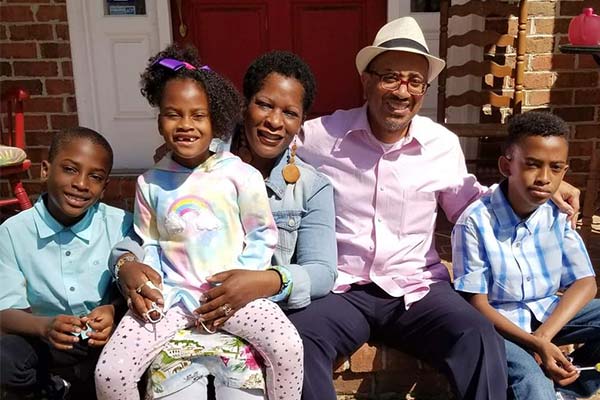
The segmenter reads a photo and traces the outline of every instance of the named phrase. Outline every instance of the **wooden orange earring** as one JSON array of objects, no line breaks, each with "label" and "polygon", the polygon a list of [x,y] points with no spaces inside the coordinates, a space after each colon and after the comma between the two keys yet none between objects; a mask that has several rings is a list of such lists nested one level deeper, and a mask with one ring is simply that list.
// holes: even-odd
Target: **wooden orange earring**
[{"label": "wooden orange earring", "polygon": [[291,148],[290,155],[288,159],[288,164],[283,168],[282,173],[284,180],[289,184],[294,184],[299,180],[300,176],[300,171],[295,162],[296,151],[297,149],[296,141],[295,138]]}]

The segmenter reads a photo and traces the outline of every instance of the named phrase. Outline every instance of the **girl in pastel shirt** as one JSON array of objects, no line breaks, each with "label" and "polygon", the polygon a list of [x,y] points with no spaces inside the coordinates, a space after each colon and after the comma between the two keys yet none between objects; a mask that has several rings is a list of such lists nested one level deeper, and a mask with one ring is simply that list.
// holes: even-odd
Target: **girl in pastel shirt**
[{"label": "girl in pastel shirt", "polygon": [[[131,311],[126,314],[100,357],[96,371],[96,390],[99,399],[139,399],[137,382],[164,344],[181,329],[199,325],[210,334],[212,328],[194,313],[211,287],[206,278],[218,272],[239,268],[258,270],[268,268],[277,240],[277,230],[270,210],[262,174],[229,152],[209,150],[213,138],[226,139],[240,118],[240,97],[230,83],[199,62],[195,50],[170,46],[152,58],[142,77],[142,93],[152,106],[159,106],[158,126],[170,153],[138,179],[134,219],[136,233],[141,237],[145,253],[144,262],[159,271],[163,278],[164,312],[160,310],[161,319],[149,314],[146,321],[139,320]],[[257,299],[235,310],[226,302],[219,309],[224,317],[234,314],[219,327],[250,342],[265,359],[268,399],[299,399],[302,385],[303,348],[298,333],[276,304],[267,299]]]}]

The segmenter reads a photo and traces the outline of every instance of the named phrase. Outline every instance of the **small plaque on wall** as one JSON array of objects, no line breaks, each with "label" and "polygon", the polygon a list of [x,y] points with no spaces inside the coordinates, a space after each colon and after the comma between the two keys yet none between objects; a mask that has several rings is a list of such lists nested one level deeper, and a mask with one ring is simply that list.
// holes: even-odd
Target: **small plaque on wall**
[{"label": "small plaque on wall", "polygon": [[105,15],[116,16],[146,15],[145,0],[105,0]]}]

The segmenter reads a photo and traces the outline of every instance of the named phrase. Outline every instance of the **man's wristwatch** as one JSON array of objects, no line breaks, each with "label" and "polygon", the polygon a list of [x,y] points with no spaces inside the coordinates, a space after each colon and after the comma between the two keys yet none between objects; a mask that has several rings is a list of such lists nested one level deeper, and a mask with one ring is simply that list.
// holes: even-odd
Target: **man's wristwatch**
[{"label": "man's wristwatch", "polygon": [[119,273],[120,269],[125,263],[130,262],[137,262],[139,261],[137,257],[133,254],[131,253],[127,253],[119,258],[116,263],[114,267],[113,273],[115,281],[118,281],[119,277]]}]

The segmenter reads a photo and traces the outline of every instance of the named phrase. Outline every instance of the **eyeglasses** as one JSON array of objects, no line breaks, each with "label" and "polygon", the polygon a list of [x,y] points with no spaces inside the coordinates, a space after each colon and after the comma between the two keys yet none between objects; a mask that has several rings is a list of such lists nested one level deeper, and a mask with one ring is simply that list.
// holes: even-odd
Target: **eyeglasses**
[{"label": "eyeglasses", "polygon": [[382,74],[371,70],[364,70],[368,73],[378,77],[381,88],[391,91],[397,91],[402,85],[406,85],[408,93],[412,95],[423,95],[426,91],[430,84],[414,77],[407,80],[401,79],[399,74],[395,72],[386,73]]}]

